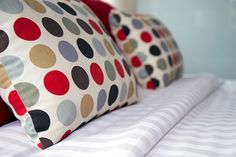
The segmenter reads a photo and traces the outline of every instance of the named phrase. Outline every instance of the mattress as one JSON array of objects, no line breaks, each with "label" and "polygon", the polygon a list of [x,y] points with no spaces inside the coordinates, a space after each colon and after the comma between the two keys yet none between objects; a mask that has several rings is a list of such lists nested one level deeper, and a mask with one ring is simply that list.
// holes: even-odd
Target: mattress
[{"label": "mattress", "polygon": [[61,142],[43,151],[33,146],[24,134],[19,122],[17,121],[0,128],[0,156],[9,157],[70,157],[87,156],[132,157],[151,156],[156,157],[183,156],[225,156],[230,157],[236,156],[236,127],[235,123],[236,117],[236,106],[235,102],[236,88],[236,83],[233,81],[224,81],[212,75],[194,75],[185,77],[175,82],[166,88],[154,91],[139,89],[141,98],[138,104],[126,107],[112,112],[92,121],[78,130]]}]

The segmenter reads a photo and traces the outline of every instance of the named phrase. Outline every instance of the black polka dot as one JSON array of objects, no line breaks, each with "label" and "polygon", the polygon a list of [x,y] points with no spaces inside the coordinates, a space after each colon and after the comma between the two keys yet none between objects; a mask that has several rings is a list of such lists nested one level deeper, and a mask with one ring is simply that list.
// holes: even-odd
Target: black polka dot
[{"label": "black polka dot", "polygon": [[131,71],[129,66],[127,62],[123,59],[122,58],[122,62],[125,68],[125,69],[129,76],[131,76]]},{"label": "black polka dot", "polygon": [[170,66],[172,67],[173,66],[173,62],[171,56],[168,56],[168,61]]},{"label": "black polka dot", "polygon": [[89,45],[89,43],[84,40],[85,39],[79,38],[77,41],[77,45],[82,54],[86,57],[90,59],[93,58],[94,54],[92,47]]},{"label": "black polka dot", "polygon": [[118,87],[116,85],[112,85],[109,92],[108,105],[111,106],[116,100],[118,96]]},{"label": "black polka dot", "polygon": [[29,113],[33,122],[35,130],[37,131],[35,132],[40,132],[47,131],[49,129],[50,125],[51,121],[50,123],[50,118],[47,113],[41,110],[31,110],[33,111],[29,111]]},{"label": "black polka dot", "polygon": [[89,34],[93,35],[91,34],[93,34],[93,30],[92,29],[89,25],[90,24],[88,24],[84,21],[81,19],[77,19],[77,22],[82,29]]},{"label": "black polka dot", "polygon": [[128,26],[123,25],[122,28],[126,36],[128,36],[130,34],[130,30]]},{"label": "black polka dot", "polygon": [[42,20],[43,25],[48,32],[57,37],[59,37],[63,36],[63,31],[60,25],[54,20],[50,18],[46,17],[45,16]]},{"label": "black polka dot", "polygon": [[176,41],[173,39],[172,38],[172,42],[176,49],[178,49],[178,45]]},{"label": "black polka dot", "polygon": [[155,56],[159,56],[161,53],[161,52],[158,46],[154,45],[153,44],[150,48],[150,50],[149,50],[151,54]]},{"label": "black polka dot", "polygon": [[121,17],[117,14],[113,14],[113,18],[115,19],[117,23],[120,23],[121,21]]},{"label": "black polka dot", "polygon": [[127,12],[122,12],[123,15],[127,17],[131,17],[131,14],[125,13]]},{"label": "black polka dot", "polygon": [[67,12],[72,15],[76,16],[77,14],[73,8],[72,8],[68,5],[62,2],[58,2],[58,5],[62,8]]},{"label": "black polka dot", "polygon": [[145,65],[146,73],[147,71],[148,75],[151,75],[153,72],[154,71],[152,66],[150,65]]},{"label": "black polka dot", "polygon": [[151,79],[151,80],[153,84],[155,87],[156,88],[158,88],[160,85],[160,81],[154,78]]},{"label": "black polka dot", "polygon": [[152,19],[153,22],[157,25],[161,25],[161,22],[160,21],[156,19]]},{"label": "black polka dot", "polygon": [[1,30],[0,31],[0,54],[2,52],[8,47],[9,41],[8,35],[6,34],[7,33]]},{"label": "black polka dot", "polygon": [[40,142],[42,145],[42,149],[45,149],[53,145],[53,142],[50,140],[46,138],[39,138]]},{"label": "black polka dot", "polygon": [[103,25],[101,21],[98,22],[100,26],[106,34],[110,36],[109,32],[108,32],[106,27]]},{"label": "black polka dot", "polygon": [[77,87],[81,89],[82,90],[84,90],[88,88],[89,84],[89,78],[86,72],[83,68],[79,66],[75,66],[75,68],[74,66],[71,73],[72,77],[72,78]]},{"label": "black polka dot", "polygon": [[81,128],[87,124],[88,123],[84,122],[80,124],[75,130],[77,130]]},{"label": "black polka dot", "polygon": [[154,29],[152,29],[152,33],[153,33],[155,37],[160,38],[160,36],[158,32]]},{"label": "black polka dot", "polygon": [[125,103],[122,105],[120,106],[125,107],[129,105],[127,101],[126,103]]}]

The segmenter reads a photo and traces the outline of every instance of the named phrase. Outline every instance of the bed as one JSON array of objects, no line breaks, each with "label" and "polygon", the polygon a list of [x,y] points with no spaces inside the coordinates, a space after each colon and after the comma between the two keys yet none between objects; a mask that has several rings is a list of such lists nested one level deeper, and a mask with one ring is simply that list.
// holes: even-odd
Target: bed
[{"label": "bed", "polygon": [[201,75],[187,75],[183,78],[175,82],[166,88],[154,91],[146,90],[139,88],[140,100],[138,104],[122,108],[92,121],[85,126],[76,131],[70,136],[61,142],[43,151],[33,146],[24,134],[18,121],[9,124],[0,128],[0,156],[9,157],[80,157],[84,156],[135,157],[140,157],[144,156],[151,157],[224,157],[236,157],[236,115],[236,81],[228,81],[220,79],[212,75],[203,74]]}]

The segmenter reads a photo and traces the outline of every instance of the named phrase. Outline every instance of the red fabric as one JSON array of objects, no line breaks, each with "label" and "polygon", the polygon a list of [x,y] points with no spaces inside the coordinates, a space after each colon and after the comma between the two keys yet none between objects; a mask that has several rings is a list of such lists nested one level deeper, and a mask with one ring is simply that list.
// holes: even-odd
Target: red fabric
[{"label": "red fabric", "polygon": [[111,36],[111,30],[109,24],[109,15],[111,11],[113,8],[112,6],[106,3],[99,0],[80,0],[83,2],[91,8],[97,16],[102,22],[110,34]]},{"label": "red fabric", "polygon": [[1,126],[8,123],[13,121],[14,119],[15,121],[15,118],[13,114],[2,99],[0,97],[0,126]]}]

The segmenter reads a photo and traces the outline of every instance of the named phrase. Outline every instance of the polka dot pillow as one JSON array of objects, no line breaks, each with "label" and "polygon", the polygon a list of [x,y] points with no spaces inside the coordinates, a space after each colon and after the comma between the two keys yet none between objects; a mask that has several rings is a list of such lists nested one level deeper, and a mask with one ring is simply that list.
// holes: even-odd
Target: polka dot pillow
[{"label": "polka dot pillow", "polygon": [[139,83],[144,87],[150,89],[154,89],[166,86],[173,81],[181,76],[183,72],[183,66],[182,57],[178,47],[176,43],[171,34],[165,25],[158,20],[150,16],[138,15],[131,15],[127,14],[115,9],[113,9],[110,13],[109,19],[112,33],[114,36],[118,44],[123,50],[134,72]]},{"label": "polka dot pillow", "polygon": [[40,1],[34,0],[0,0],[0,93],[3,98],[13,110],[15,115],[20,121],[28,137],[39,147],[44,149],[56,143],[64,138],[72,132],[92,119],[107,112],[126,105],[136,102],[137,97],[136,92],[136,85],[134,77],[126,61],[122,56],[119,49],[109,36],[101,23],[91,10],[85,4],[76,1],[44,0]]}]

